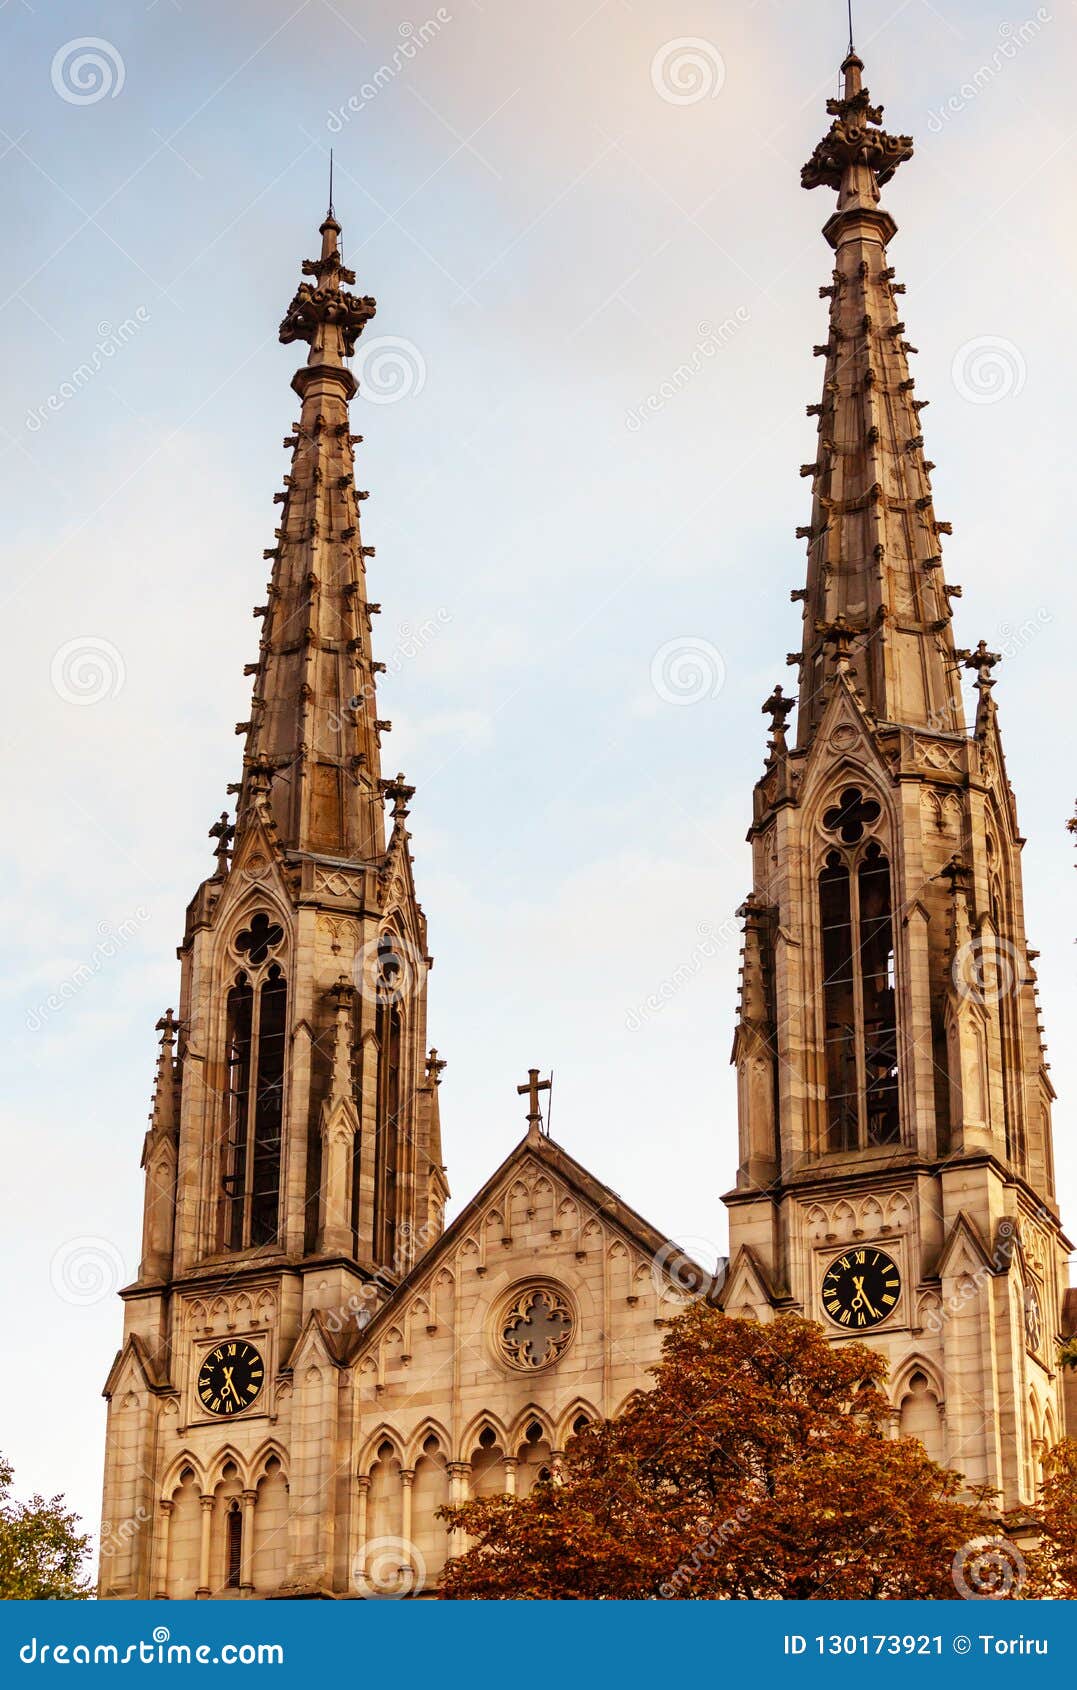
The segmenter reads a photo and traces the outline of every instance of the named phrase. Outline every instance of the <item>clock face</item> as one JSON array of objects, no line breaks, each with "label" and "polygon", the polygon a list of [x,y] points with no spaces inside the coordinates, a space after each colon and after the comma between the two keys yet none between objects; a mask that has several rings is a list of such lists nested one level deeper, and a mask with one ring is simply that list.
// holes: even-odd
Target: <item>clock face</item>
[{"label": "clock face", "polygon": [[850,1250],[831,1262],[822,1281],[822,1300],[828,1316],[835,1324],[849,1330],[863,1330],[877,1326],[892,1313],[900,1296],[901,1284],[899,1270],[892,1257],[882,1251],[869,1246]]},{"label": "clock face", "polygon": [[265,1368],[261,1354],[253,1344],[243,1340],[230,1340],[207,1352],[203,1359],[197,1382],[198,1397],[204,1410],[215,1415],[232,1415],[249,1407],[261,1393],[264,1384]]}]

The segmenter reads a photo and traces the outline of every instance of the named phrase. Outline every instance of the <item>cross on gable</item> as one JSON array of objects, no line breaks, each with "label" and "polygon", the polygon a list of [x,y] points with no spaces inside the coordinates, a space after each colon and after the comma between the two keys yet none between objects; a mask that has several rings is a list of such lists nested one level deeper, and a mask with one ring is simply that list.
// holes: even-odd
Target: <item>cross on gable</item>
[{"label": "cross on gable", "polygon": [[761,707],[763,713],[769,713],[772,717],[773,724],[776,729],[784,728],[788,716],[795,707],[796,700],[792,697],[785,695],[781,684],[776,684],[772,693]]},{"label": "cross on gable", "polygon": [[535,1368],[545,1365],[563,1348],[571,1333],[572,1321],[566,1310],[557,1307],[550,1294],[542,1290],[536,1290],[528,1296],[522,1306],[518,1305],[504,1328],[503,1341],[513,1360],[519,1365]]},{"label": "cross on gable", "polygon": [[823,826],[826,831],[837,832],[845,844],[855,844],[863,837],[866,827],[873,825],[878,819],[881,813],[880,805],[873,800],[864,800],[859,789],[850,788],[843,791],[838,805],[825,812],[823,818]]},{"label": "cross on gable", "polygon": [[235,835],[235,826],[229,822],[228,811],[223,811],[218,819],[208,831],[208,836],[216,841],[215,852],[218,862],[220,872],[226,864],[228,849]]},{"label": "cross on gable", "polygon": [[786,752],[786,728],[787,718],[795,707],[795,699],[785,695],[782,686],[778,683],[762,706],[762,712],[771,715],[771,732],[770,749],[779,754]]},{"label": "cross on gable", "polygon": [[253,918],[249,927],[238,935],[235,940],[235,949],[242,953],[246,953],[251,964],[256,966],[266,960],[269,951],[279,945],[284,936],[283,927],[278,923],[271,923],[269,918],[264,912],[259,912]]},{"label": "cross on gable", "polygon": [[991,652],[987,647],[985,642],[982,638],[974,650],[957,650],[955,656],[969,669],[977,671],[976,685],[982,689],[989,689],[995,684],[991,671],[1002,659],[1000,653]]},{"label": "cross on gable", "polygon": [[853,645],[856,639],[862,636],[863,630],[853,625],[847,618],[843,611],[831,622],[820,621],[816,623],[816,631],[822,638],[823,645],[834,650],[836,668],[841,672],[847,672],[851,666],[851,654]]},{"label": "cross on gable", "polygon": [[539,1081],[539,1069],[533,1067],[529,1072],[528,1082],[517,1086],[518,1095],[529,1095],[529,1110],[528,1119],[529,1123],[541,1124],[542,1117],[539,1103],[539,1093],[543,1091],[549,1091],[552,1084],[551,1080]]}]

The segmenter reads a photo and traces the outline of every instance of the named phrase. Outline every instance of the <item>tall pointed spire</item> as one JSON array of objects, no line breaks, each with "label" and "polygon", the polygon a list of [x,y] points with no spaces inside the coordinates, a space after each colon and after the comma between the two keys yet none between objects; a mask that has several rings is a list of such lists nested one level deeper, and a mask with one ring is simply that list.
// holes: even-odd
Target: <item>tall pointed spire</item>
[{"label": "tall pointed spire", "polygon": [[797,744],[806,745],[820,722],[835,674],[844,667],[874,718],[944,732],[963,731],[963,714],[950,626],[949,590],[943,581],[939,538],[950,526],[936,519],[919,418],[923,403],[913,397],[904,324],[898,318],[897,297],[905,289],[894,281],[885,250],[898,225],[880,203],[880,189],[912,154],[912,140],[881,129],[883,107],[874,105],[862,83],[863,61],[851,50],[843,64],[844,96],[826,103],[834,122],[802,170],[802,186],[835,188],[838,204],[823,230],[836,255],[831,285],[819,291],[831,300],[828,341],[814,350],[825,359],[822,401],[808,407],[819,419],[817,459],[801,469],[814,480],[811,527],[797,531],[809,541],[807,587],[793,594],[804,601]]},{"label": "tall pointed spire", "polygon": [[[886,246],[896,229],[879,189],[913,150],[910,138],[882,130],[854,50],[844,61],[844,96],[828,103],[833,123],[801,174],[804,187],[836,190],[837,206],[824,227],[835,255],[816,461],[802,468],[813,480],[796,747],[784,729],[790,700],[775,686],[762,709],[771,719],[766,765],[753,793],[753,889],[742,910],[745,923],[740,1011],[732,1058],[738,1071],[738,1186],[729,1195],[731,1272],[721,1290],[725,1308],[765,1318],[790,1308],[820,1322],[838,1343],[859,1330],[884,1352],[904,1430],[914,1429],[934,1456],[999,1493],[1004,1507],[1027,1506],[1044,1426],[1062,1424],[1062,1396],[1046,1329],[1060,1330],[1068,1246],[1058,1223],[1050,1119],[1052,1092],[1036,1010],[1035,975],[1026,941],[1020,868],[1021,839],[992,695],[997,654],[982,640],[974,649],[956,651],[939,550],[948,525],[937,520]],[[876,1308],[832,1296],[836,1269],[889,1261],[895,1277]],[[965,729],[958,679],[964,667],[976,674],[976,729]],[[1020,1239],[1020,1274],[1010,1247],[990,1261],[972,1240]],[[909,1381],[925,1387],[914,1422],[904,1421]],[[989,1281],[981,1296],[966,1296],[966,1281]]]},{"label": "tall pointed spire", "polygon": [[361,541],[358,506],[367,494],[356,491],[348,405],[358,385],[346,362],[376,308],[374,300],[344,290],[356,277],[340,260],[340,226],[331,208],[322,224],[320,257],[302,263],[304,277],[280,326],[281,342],[306,341],[311,351],[291,382],[302,403],[300,419],[284,444],[292,450],[291,470],[276,498],[283,508],[275,546],[265,554],[273,563],[266,604],[254,612],[264,620],[258,662],[247,667],[255,677],[250,719],[236,728],[247,736],[237,825],[241,834],[264,797],[285,849],[371,861],[385,849],[379,739],[388,726],[378,718],[371,647],[370,618],[379,607],[367,601],[364,559],[372,552]]}]

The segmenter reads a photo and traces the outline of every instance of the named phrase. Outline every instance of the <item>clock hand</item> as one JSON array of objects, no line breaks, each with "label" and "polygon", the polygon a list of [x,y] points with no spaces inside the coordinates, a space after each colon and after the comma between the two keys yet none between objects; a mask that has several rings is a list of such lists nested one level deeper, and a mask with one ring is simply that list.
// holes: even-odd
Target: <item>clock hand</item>
[{"label": "clock hand", "polygon": [[877,1317],[878,1313],[864,1291],[863,1286],[863,1277],[854,1276],[853,1281],[857,1294],[852,1303],[854,1311],[864,1305],[870,1314]]}]

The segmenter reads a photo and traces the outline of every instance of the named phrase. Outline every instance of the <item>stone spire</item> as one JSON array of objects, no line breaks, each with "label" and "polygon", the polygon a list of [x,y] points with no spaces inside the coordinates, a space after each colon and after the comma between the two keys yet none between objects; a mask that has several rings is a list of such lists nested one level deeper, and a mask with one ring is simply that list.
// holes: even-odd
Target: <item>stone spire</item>
[{"label": "stone spire", "polygon": [[792,595],[805,603],[802,651],[790,658],[800,663],[798,746],[806,746],[819,724],[836,671],[845,670],[874,719],[945,732],[963,732],[963,713],[951,632],[949,599],[958,593],[943,582],[939,538],[950,526],[936,519],[918,414],[926,402],[915,399],[908,359],[912,352],[896,304],[904,285],[895,284],[885,248],[898,226],[880,203],[880,188],[912,153],[912,140],[881,129],[882,112],[861,84],[862,61],[852,50],[844,61],[845,95],[826,104],[833,124],[802,170],[802,186],[835,188],[838,206],[823,228],[836,256],[831,285],[819,291],[831,300],[828,339],[814,351],[825,359],[822,401],[807,409],[819,418],[817,455],[800,473],[813,479],[811,526],[797,533],[808,540],[807,586]]},{"label": "stone spire", "polygon": [[362,545],[358,508],[367,493],[355,491],[352,447],[361,437],[350,434],[348,404],[358,385],[346,364],[366,323],[375,314],[375,300],[344,291],[356,278],[340,261],[340,225],[331,210],[321,226],[321,256],[302,265],[304,277],[280,327],[281,342],[306,341],[311,350],[291,383],[301,402],[300,418],[284,445],[292,450],[291,469],[275,498],[283,507],[274,547],[265,554],[273,562],[266,603],[254,611],[264,621],[258,660],[246,670],[255,676],[250,719],[236,728],[247,736],[236,828],[240,837],[264,797],[283,848],[368,862],[383,855],[385,840],[380,772],[380,736],[390,725],[378,720],[374,676],[380,668],[371,652],[371,616],[380,607],[367,601],[364,560],[373,550]]}]

